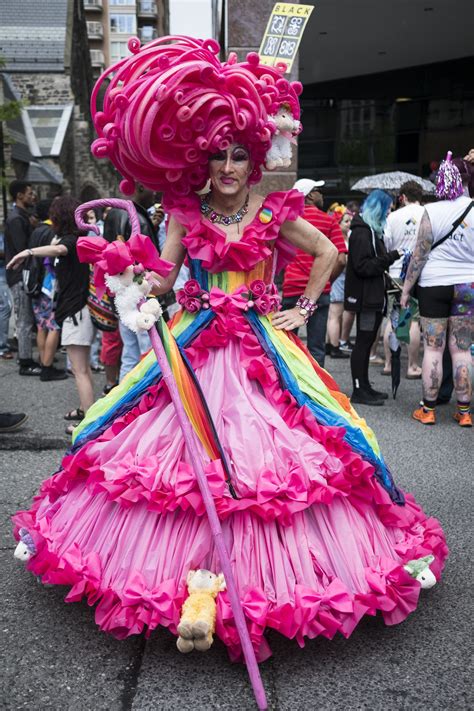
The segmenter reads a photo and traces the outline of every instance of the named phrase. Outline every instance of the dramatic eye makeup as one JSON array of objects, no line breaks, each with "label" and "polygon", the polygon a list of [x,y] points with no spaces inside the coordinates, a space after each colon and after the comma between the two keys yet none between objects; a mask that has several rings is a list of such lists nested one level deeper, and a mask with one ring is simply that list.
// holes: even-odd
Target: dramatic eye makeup
[{"label": "dramatic eye makeup", "polygon": [[222,151],[219,152],[214,154],[209,157],[209,161],[222,162],[226,160],[226,152]]},{"label": "dramatic eye makeup", "polygon": [[234,162],[243,162],[249,160],[249,155],[245,148],[240,147],[233,149],[232,155],[231,157]]},{"label": "dramatic eye makeup", "polygon": [[[238,146],[233,149],[230,157],[233,162],[244,162],[249,160],[249,154],[247,150],[243,147]],[[220,151],[209,156],[209,161],[220,162],[224,162],[227,158],[227,151]]]}]

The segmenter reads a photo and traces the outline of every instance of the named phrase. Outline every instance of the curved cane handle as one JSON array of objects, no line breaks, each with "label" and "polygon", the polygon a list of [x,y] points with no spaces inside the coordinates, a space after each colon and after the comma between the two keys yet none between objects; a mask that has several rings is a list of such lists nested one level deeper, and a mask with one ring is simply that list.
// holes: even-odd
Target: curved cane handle
[{"label": "curved cane handle", "polygon": [[124,210],[127,212],[131,222],[132,234],[140,234],[140,227],[137,214],[136,209],[132,201],[115,198],[95,199],[82,204],[75,210],[75,219],[77,227],[82,230],[92,231],[99,235],[100,231],[97,225],[91,225],[84,222],[83,216],[88,210],[100,207],[110,207]]}]

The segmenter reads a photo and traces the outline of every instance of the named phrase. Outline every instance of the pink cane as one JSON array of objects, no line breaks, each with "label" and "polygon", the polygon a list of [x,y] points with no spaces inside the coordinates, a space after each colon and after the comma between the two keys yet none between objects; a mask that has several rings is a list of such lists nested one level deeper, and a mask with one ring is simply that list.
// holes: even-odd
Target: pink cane
[{"label": "pink cane", "polygon": [[[196,436],[181,401],[176,384],[161,339],[153,327],[149,332],[150,340],[173,404],[184,439],[193,463],[194,470],[206,510],[209,523],[226,583],[231,606],[243,651],[245,660],[258,708],[264,710],[268,708],[265,692],[254,650],[250,638],[231,566],[230,559],[225,543],[220,522],[196,442]],[[102,199],[88,202],[79,206],[75,212],[76,225],[82,230],[91,230],[99,235],[99,228],[95,225],[88,225],[83,220],[82,215],[92,208],[110,206],[128,211],[133,234],[138,234],[140,230],[135,207],[131,201],[116,199]]]}]

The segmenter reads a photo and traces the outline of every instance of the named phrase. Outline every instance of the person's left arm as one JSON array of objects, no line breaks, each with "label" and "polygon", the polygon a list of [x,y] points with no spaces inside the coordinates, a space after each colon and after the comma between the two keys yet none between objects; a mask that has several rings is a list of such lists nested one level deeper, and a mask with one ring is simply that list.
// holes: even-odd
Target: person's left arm
[{"label": "person's left arm", "polygon": [[417,281],[428,259],[429,253],[433,244],[433,239],[432,228],[429,216],[425,209],[422,218],[414,251],[409,264],[400,301],[402,308],[407,308],[409,303],[411,289]]},{"label": "person's left arm", "polygon": [[25,261],[29,256],[40,257],[56,257],[65,256],[68,252],[68,248],[63,244],[54,244],[23,250],[14,256],[6,266],[7,269],[18,269],[24,260]]},{"label": "person's left arm", "polygon": [[[293,245],[309,254],[315,258],[306,287],[302,295],[314,302],[319,298],[333,270],[337,257],[337,249],[326,236],[304,219],[298,218],[294,221],[285,221],[280,230],[280,235]],[[274,314],[271,323],[278,329],[291,330],[300,327],[305,323],[305,319],[299,312],[299,306]]]}]

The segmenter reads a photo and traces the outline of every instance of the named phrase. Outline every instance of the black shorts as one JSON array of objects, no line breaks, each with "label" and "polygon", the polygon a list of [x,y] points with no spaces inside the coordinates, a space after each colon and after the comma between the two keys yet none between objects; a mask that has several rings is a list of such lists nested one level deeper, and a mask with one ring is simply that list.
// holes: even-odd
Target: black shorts
[{"label": "black shorts", "polygon": [[451,316],[471,316],[474,303],[474,288],[473,284],[461,284],[457,285],[425,287],[417,286],[416,293],[416,297],[419,303],[419,308],[421,317],[430,318],[447,318]]}]

